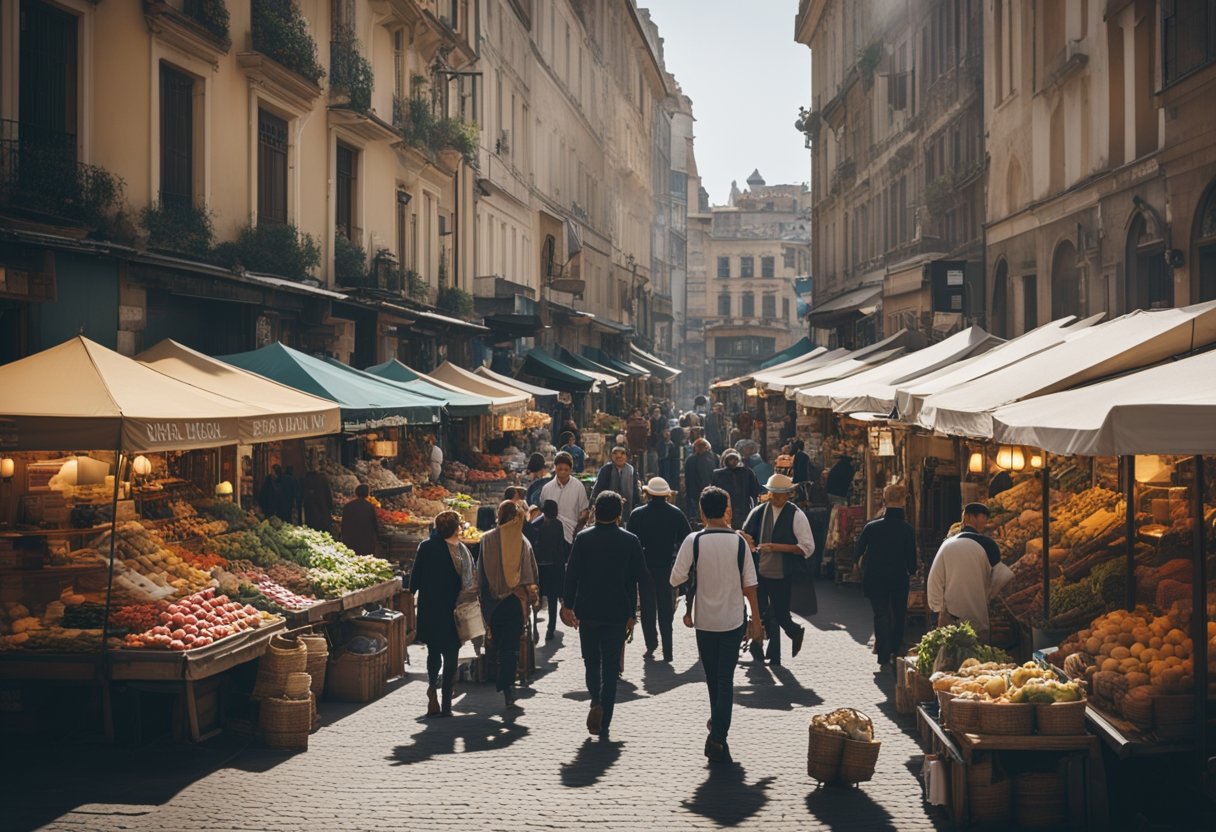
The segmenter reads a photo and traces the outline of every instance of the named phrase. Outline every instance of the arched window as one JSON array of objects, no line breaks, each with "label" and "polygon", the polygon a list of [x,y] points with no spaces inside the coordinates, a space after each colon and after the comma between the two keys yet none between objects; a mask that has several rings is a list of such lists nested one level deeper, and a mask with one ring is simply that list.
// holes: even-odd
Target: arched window
[{"label": "arched window", "polygon": [[1143,214],[1136,215],[1130,226],[1125,253],[1125,282],[1124,287],[1125,311],[1173,307],[1173,292],[1172,277],[1164,259],[1164,241],[1154,225],[1147,222]]},{"label": "arched window", "polygon": [[1058,245],[1053,256],[1051,278],[1051,307],[1053,320],[1069,315],[1080,315],[1080,281],[1076,261],[1077,257],[1075,247],[1071,241],[1063,240]]},{"label": "arched window", "polygon": [[1008,264],[1003,258],[997,264],[994,276],[991,303],[991,312],[989,324],[991,333],[998,337],[1007,338],[1010,329],[1008,318]]},{"label": "arched window", "polygon": [[1195,255],[1192,270],[1195,274],[1193,301],[1198,302],[1216,299],[1216,180],[1208,186],[1204,197],[1201,201],[1194,225]]}]

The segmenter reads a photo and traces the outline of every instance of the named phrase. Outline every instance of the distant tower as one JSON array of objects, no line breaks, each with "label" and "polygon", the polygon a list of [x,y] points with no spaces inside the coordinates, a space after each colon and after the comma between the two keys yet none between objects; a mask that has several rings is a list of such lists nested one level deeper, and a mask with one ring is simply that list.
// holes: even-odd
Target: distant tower
[{"label": "distant tower", "polygon": [[767,184],[756,168],[746,181],[750,189],[754,190],[763,187]]}]

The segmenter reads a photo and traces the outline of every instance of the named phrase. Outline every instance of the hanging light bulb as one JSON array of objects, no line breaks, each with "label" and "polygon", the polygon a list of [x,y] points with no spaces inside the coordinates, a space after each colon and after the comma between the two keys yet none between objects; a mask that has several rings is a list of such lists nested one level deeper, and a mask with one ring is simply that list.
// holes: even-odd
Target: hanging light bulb
[{"label": "hanging light bulb", "polygon": [[984,472],[984,456],[982,452],[977,451],[971,453],[968,462],[968,472],[974,474],[980,474]]},{"label": "hanging light bulb", "polygon": [[135,475],[140,476],[146,476],[150,474],[152,470],[152,466],[151,462],[145,455],[137,455],[132,462],[132,470]]},{"label": "hanging light bulb", "polygon": [[1002,445],[998,450],[997,457],[997,465],[1002,469],[1008,471],[1020,471],[1024,469],[1026,461],[1023,449],[1019,446]]},{"label": "hanging light bulb", "polygon": [[1030,458],[1030,466],[1034,469],[1042,469],[1044,464],[1043,455],[1035,453]]}]

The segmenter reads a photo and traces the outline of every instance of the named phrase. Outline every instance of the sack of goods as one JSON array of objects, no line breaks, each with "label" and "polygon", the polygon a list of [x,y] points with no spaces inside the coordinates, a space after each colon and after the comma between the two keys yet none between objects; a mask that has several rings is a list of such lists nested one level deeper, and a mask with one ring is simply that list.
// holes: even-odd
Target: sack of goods
[{"label": "sack of goods", "polygon": [[842,708],[825,715],[813,715],[809,728],[808,775],[824,783],[856,783],[868,781],[873,777],[880,746],[874,738],[872,720],[863,713],[853,708]]}]

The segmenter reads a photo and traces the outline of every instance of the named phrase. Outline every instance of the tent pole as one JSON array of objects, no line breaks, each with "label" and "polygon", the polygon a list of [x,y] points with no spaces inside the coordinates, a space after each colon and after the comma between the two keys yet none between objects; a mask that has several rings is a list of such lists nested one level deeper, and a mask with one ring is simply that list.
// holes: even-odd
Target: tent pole
[{"label": "tent pole", "polygon": [[1208,765],[1206,704],[1209,676],[1209,668],[1204,647],[1207,641],[1207,624],[1206,525],[1204,515],[1206,486],[1203,456],[1194,455],[1195,473],[1193,484],[1192,507],[1194,521],[1193,531],[1192,597],[1191,628],[1194,695],[1194,724],[1196,731],[1197,772],[1200,772],[1200,784],[1202,787],[1202,773]]},{"label": "tent pole", "polygon": [[1044,466],[1041,470],[1042,526],[1042,551],[1041,555],[1042,587],[1042,606],[1043,628],[1047,628],[1050,617],[1050,583],[1051,579],[1050,562],[1050,469],[1045,458]]},{"label": "tent pole", "polygon": [[1126,587],[1125,609],[1131,612],[1135,607],[1136,592],[1135,579],[1135,546],[1136,534],[1135,511],[1135,456],[1124,456],[1125,488],[1125,542],[1126,546],[1125,557]]},{"label": "tent pole", "polygon": [[122,477],[123,453],[120,442],[115,451],[115,462],[114,485],[112,496],[112,512],[109,547],[109,567],[108,571],[101,644],[101,685],[106,685],[108,646],[110,611],[115,568],[117,528],[117,507],[120,485]]}]

